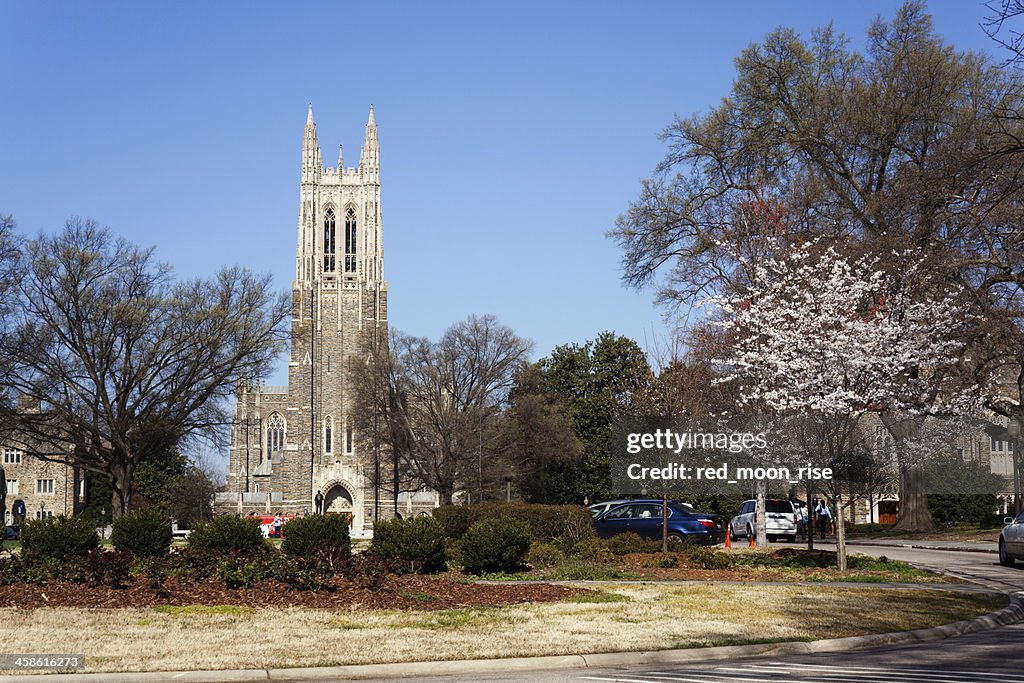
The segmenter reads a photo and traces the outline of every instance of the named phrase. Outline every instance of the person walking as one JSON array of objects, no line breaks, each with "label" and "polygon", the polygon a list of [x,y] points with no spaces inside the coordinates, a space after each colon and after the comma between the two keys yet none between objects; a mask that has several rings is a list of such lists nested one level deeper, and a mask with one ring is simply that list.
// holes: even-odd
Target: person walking
[{"label": "person walking", "polygon": [[819,535],[822,539],[826,537],[832,526],[832,514],[824,498],[822,498],[819,502],[815,512],[817,516],[819,529]]},{"label": "person walking", "polygon": [[797,510],[798,533],[801,541],[806,541],[809,532],[808,523],[808,509],[802,502],[796,502]]},{"label": "person walking", "polygon": [[281,538],[281,532],[283,524],[283,520],[280,512],[274,517],[273,524],[274,537]]}]

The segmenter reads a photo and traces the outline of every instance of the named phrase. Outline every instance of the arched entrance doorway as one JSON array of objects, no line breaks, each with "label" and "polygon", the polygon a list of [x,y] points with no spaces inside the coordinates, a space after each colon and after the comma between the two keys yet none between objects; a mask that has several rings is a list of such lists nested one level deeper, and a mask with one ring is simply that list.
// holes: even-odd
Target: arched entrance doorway
[{"label": "arched entrance doorway", "polygon": [[328,513],[346,513],[350,515],[350,524],[352,533],[359,534],[363,531],[364,521],[362,498],[355,492],[359,491],[345,479],[336,479],[327,483],[323,492],[323,512]]},{"label": "arched entrance doorway", "polygon": [[329,488],[324,497],[324,512],[344,513],[352,513],[353,509],[353,500],[350,492],[342,484],[335,484]]}]

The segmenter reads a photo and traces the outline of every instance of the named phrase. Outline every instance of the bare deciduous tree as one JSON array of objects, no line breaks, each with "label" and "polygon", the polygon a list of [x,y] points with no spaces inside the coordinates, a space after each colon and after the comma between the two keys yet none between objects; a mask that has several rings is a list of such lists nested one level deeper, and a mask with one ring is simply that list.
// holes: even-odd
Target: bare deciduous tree
[{"label": "bare deciduous tree", "polygon": [[221,438],[230,424],[229,402],[239,376],[259,376],[268,371],[284,344],[284,324],[290,311],[287,297],[272,290],[270,278],[239,267],[224,268],[213,278],[175,282],[169,267],[156,261],[151,250],[138,248],[88,220],[71,219],[61,233],[28,241],[21,257],[14,334],[4,338],[1,352],[13,362],[8,385],[20,396],[38,405],[36,414],[17,413],[12,418],[22,446],[32,454],[104,474],[111,480],[114,518],[124,513],[132,500],[134,470],[146,454],[166,452],[189,437]]},{"label": "bare deciduous tree", "polygon": [[438,342],[394,332],[390,336],[390,349],[379,347],[371,356],[371,366],[359,390],[360,420],[376,434],[377,443],[400,461],[401,470],[413,479],[437,491],[443,505],[451,504],[454,493],[464,490],[481,492],[485,486],[484,477],[494,451],[494,440],[498,433],[497,416],[507,399],[516,371],[526,360],[532,345],[488,314],[482,317],[473,316],[450,327]]}]

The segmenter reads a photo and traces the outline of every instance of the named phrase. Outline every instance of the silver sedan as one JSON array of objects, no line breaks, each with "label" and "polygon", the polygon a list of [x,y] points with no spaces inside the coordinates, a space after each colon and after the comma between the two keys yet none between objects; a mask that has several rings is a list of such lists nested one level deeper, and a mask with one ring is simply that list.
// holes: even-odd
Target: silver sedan
[{"label": "silver sedan", "polygon": [[1015,519],[1007,517],[1004,521],[1006,525],[1000,534],[998,543],[999,561],[1003,566],[1012,566],[1017,559],[1024,561],[1024,510]]}]

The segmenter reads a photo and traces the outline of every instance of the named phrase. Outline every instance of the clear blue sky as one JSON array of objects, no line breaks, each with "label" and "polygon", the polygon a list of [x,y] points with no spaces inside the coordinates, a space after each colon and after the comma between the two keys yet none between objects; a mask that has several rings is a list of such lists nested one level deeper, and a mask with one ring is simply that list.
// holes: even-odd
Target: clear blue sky
[{"label": "clear blue sky", "polygon": [[[604,235],[664,153],[656,135],[675,115],[706,111],[728,93],[738,51],[780,24],[803,32],[832,21],[859,45],[871,17],[892,14],[898,3],[757,2],[488,2],[272,3],[20,2],[0,0],[0,213],[12,213],[25,233],[55,230],[70,215],[89,216],[141,245],[150,245],[183,276],[212,274],[221,264],[239,263],[273,273],[280,288],[289,289],[294,273],[300,148],[308,101],[313,103],[325,164],[335,165],[338,143],[345,145],[347,166],[356,165],[369,106],[373,102],[380,133],[386,276],[390,284],[390,324],[408,332],[435,338],[450,324],[472,313],[491,313],[536,343],[536,358],[559,344],[584,341],[609,328],[649,346],[667,334],[650,292],[629,291],[620,285],[619,252]],[[986,10],[971,0],[930,3],[938,30],[958,47],[995,51],[978,26]]]}]

